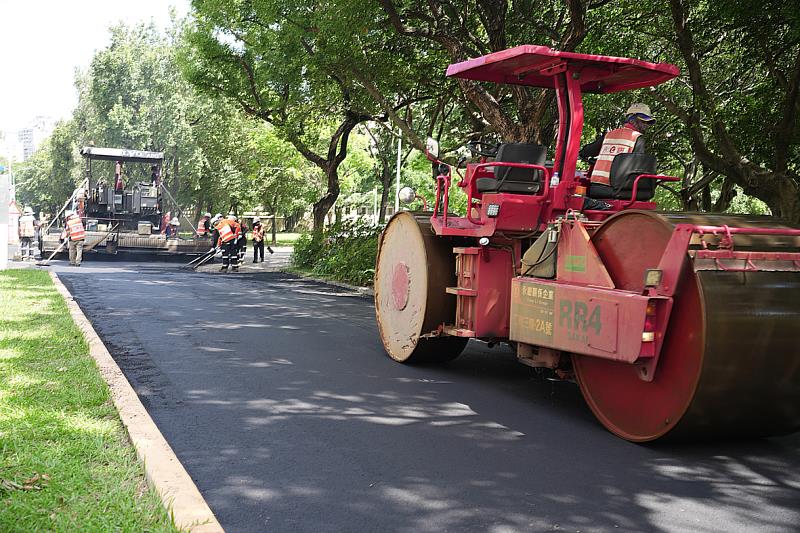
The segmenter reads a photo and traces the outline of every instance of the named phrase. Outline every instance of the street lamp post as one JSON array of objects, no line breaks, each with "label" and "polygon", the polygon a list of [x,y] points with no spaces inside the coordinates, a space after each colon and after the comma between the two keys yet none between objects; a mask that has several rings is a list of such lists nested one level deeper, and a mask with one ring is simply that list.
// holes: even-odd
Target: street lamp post
[{"label": "street lamp post", "polygon": [[398,142],[397,157],[396,180],[396,190],[394,208],[394,213],[398,213],[399,211],[400,178],[401,174],[401,162],[402,140],[402,131],[398,129]]}]

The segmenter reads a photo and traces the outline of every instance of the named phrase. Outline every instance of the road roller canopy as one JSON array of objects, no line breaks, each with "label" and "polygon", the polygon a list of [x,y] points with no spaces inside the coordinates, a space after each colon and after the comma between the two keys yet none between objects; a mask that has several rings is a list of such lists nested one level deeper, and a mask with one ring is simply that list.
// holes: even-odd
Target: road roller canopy
[{"label": "road roller canopy", "polygon": [[582,93],[610,93],[654,86],[679,76],[679,69],[672,64],[647,62],[636,59],[558,51],[545,46],[523,45],[450,65],[447,70],[447,76],[481,81],[549,88],[556,88],[556,75],[568,70],[578,77]]},{"label": "road roller canopy", "polygon": [[163,152],[156,152],[137,150],[110,148],[92,147],[83,147],[79,153],[89,160],[100,160],[130,162],[160,164],[164,158]]}]

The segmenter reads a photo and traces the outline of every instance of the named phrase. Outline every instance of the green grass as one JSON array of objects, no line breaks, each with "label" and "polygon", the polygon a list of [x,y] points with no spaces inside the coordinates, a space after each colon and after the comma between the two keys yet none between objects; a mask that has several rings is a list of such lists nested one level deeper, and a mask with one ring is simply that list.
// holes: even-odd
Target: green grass
[{"label": "green grass", "polygon": [[[276,233],[276,246],[293,246],[296,240],[300,237],[301,233]],[[271,243],[271,234],[268,230],[265,235],[265,242]]]},{"label": "green grass", "polygon": [[138,461],[111,401],[109,391],[90,356],[82,335],[72,321],[65,304],[46,272],[33,270],[0,271],[0,440],[0,532],[61,531],[177,531],[155,492],[147,487],[142,466]]}]

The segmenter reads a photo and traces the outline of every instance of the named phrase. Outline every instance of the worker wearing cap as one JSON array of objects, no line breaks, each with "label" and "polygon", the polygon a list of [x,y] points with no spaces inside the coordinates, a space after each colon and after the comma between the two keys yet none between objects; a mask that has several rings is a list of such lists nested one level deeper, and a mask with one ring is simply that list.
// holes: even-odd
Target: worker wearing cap
[{"label": "worker wearing cap", "polygon": [[[265,234],[263,225],[259,217],[255,217],[253,220],[253,229],[252,229],[254,252],[254,257],[253,262],[256,263],[260,260],[262,263],[264,260]],[[268,246],[266,247],[271,255],[275,252]]]},{"label": "worker wearing cap", "polygon": [[28,206],[24,208],[23,213],[18,222],[18,233],[20,240],[20,251],[23,261],[27,259],[34,260],[34,240],[36,233],[36,222],[32,208]]},{"label": "worker wearing cap", "polygon": [[167,238],[177,238],[179,230],[180,225],[180,221],[177,215],[171,219],[169,223],[169,227],[166,233]]},{"label": "worker wearing cap", "polygon": [[201,218],[198,222],[197,227],[197,234],[200,238],[209,235],[211,225],[210,221],[211,217],[211,214],[207,212]]},{"label": "worker wearing cap", "polygon": [[260,261],[264,262],[264,229],[259,217],[254,217],[253,222],[252,237],[254,254],[253,259],[253,263],[258,263],[260,254]]},{"label": "worker wearing cap", "polygon": [[650,109],[646,104],[634,103],[628,109],[625,114],[625,121],[622,127],[612,130],[580,150],[579,154],[582,159],[597,158],[589,180],[594,183],[610,186],[610,172],[613,160],[616,155],[633,152],[645,152],[644,138],[643,134],[655,121]]},{"label": "worker wearing cap", "polygon": [[69,239],[69,257],[70,265],[76,266],[80,266],[82,259],[82,255],[85,238],[85,231],[80,218],[74,211],[69,210],[66,212],[65,227],[62,237]]},{"label": "worker wearing cap", "polygon": [[212,249],[216,248],[219,240],[219,232],[216,228],[216,225],[222,220],[222,216],[219,212],[210,219],[210,233],[211,247]]},{"label": "worker wearing cap", "polygon": [[230,215],[225,219],[220,220],[215,227],[219,234],[217,244],[222,250],[222,258],[223,264],[220,270],[226,273],[230,265],[234,271],[238,271],[238,254],[237,239],[240,235],[241,229],[236,219],[236,215]]}]

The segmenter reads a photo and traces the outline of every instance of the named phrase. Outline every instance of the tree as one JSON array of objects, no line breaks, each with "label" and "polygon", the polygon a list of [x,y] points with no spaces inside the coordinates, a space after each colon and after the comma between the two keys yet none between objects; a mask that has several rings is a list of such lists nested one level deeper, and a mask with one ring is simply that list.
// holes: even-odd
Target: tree
[{"label": "tree", "polygon": [[[659,100],[684,123],[695,155],[707,169],[724,176],[723,190],[738,185],[747,193],[765,201],[775,214],[795,222],[800,221],[800,133],[797,117],[800,112],[800,14],[796,7],[782,2],[741,2],[723,1],[712,3],[669,0],[670,14],[678,50],[685,66],[692,95],[681,102],[664,96]],[[716,28],[714,32],[704,31],[709,27]],[[735,64],[736,70],[724,66]],[[763,28],[770,28],[767,37]],[[702,25],[704,32],[696,31]]]},{"label": "tree", "polygon": [[[684,209],[722,210],[753,205],[745,201],[734,201],[738,190],[764,201],[774,214],[795,221],[800,221],[800,131],[798,127],[798,84],[800,80],[800,13],[790,4],[768,0],[764,2],[722,0],[718,2],[679,0],[636,2],[625,0],[605,7],[607,16],[617,21],[617,31],[608,33],[599,38],[590,34],[584,44],[609,55],[626,55],[677,64],[683,73],[679,79],[638,95],[624,94],[608,99],[617,114],[624,108],[622,98],[637,98],[655,103],[660,122],[650,144],[662,163],[684,177],[683,189],[676,192]],[[608,121],[599,116],[594,125],[606,125]]]},{"label": "tree", "polygon": [[271,124],[309,161],[321,169],[325,176],[327,190],[313,205],[314,226],[321,229],[326,214],[337,199],[340,189],[338,170],[347,155],[348,140],[353,129],[361,122],[372,117],[365,112],[348,84],[334,73],[315,62],[315,46],[304,27],[293,22],[277,3],[261,2],[256,4],[221,1],[194,2],[194,25],[186,34],[182,57],[183,72],[194,85],[210,94],[225,97],[239,104],[246,113]]},{"label": "tree", "polygon": [[251,155],[250,168],[252,186],[249,200],[252,208],[263,207],[272,212],[272,243],[276,244],[276,217],[281,216],[286,218],[303,211],[319,195],[320,171],[295,150],[293,146],[279,137],[274,127],[263,124],[254,124],[249,146]]}]

